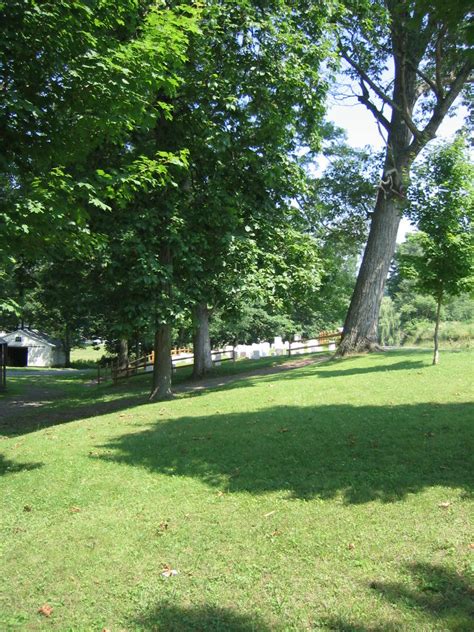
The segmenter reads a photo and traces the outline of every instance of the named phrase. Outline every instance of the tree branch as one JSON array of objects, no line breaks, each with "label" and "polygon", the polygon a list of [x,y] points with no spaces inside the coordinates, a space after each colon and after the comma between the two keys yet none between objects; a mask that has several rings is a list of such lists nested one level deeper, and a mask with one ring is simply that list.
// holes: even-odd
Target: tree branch
[{"label": "tree branch", "polygon": [[[439,94],[439,92],[436,83],[425,73],[416,66],[408,56],[406,60],[414,72],[429,86],[429,87],[437,97],[443,96]],[[420,94],[422,94],[427,90],[419,90]]]},{"label": "tree branch", "polygon": [[464,64],[453,81],[449,90],[444,98],[439,98],[433,110],[433,114],[424,129],[419,132],[419,135],[414,138],[407,151],[408,155],[416,156],[425,145],[436,136],[436,132],[441,124],[449,109],[459,95],[464,85],[473,69],[473,65],[468,59]]},{"label": "tree branch", "polygon": [[376,119],[377,123],[382,125],[388,132],[390,128],[390,123],[387,118],[383,115],[382,111],[375,106],[370,99],[370,96],[366,86],[363,80],[361,78],[360,82],[360,86],[363,94],[357,96],[358,101],[367,107],[368,110],[373,114]]},{"label": "tree branch", "polygon": [[444,25],[439,33],[436,41],[435,52],[435,68],[436,84],[439,95],[442,99],[444,96],[444,92],[442,80],[442,42],[445,35],[447,31],[447,27],[448,26]]},{"label": "tree branch", "polygon": [[357,72],[359,76],[375,93],[382,101],[400,113],[407,126],[415,137],[420,133],[409,114],[392,99],[373,81],[365,70],[354,60],[348,55],[346,50],[339,44],[343,59]]}]

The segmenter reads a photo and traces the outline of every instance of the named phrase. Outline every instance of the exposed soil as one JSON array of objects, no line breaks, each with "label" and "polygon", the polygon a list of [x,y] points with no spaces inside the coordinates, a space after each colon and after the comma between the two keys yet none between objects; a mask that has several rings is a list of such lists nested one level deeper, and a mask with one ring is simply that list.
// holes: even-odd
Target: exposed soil
[{"label": "exposed soil", "polygon": [[[62,406],[54,407],[64,396],[64,392],[61,388],[42,387],[36,380],[34,385],[25,388],[23,392],[12,399],[8,397],[0,401],[0,435],[4,436],[21,434],[52,425],[101,415],[119,411],[130,407],[150,403],[143,398],[143,393],[110,401],[82,402],[76,406],[67,408]],[[259,368],[246,372],[233,375],[206,378],[176,385],[173,390],[175,394],[198,392],[224,386],[250,377],[275,374],[323,362],[331,356],[318,356],[313,358],[290,359],[278,365]],[[84,387],[90,387],[93,382],[83,381]],[[41,372],[34,372],[35,377],[41,377]]]},{"label": "exposed soil", "polygon": [[204,378],[204,380],[188,382],[185,384],[178,385],[172,390],[177,393],[182,392],[188,392],[199,391],[222,386],[243,379],[255,376],[275,374],[319,363],[328,360],[330,356],[325,355],[312,358],[303,358],[299,359],[295,358],[274,366],[258,368],[248,372],[241,373],[234,375],[223,376],[214,378]]}]

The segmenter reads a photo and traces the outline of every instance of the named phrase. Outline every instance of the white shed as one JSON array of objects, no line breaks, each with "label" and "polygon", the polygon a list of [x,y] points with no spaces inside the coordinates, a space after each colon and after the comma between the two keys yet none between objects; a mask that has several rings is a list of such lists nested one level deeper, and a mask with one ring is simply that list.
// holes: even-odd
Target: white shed
[{"label": "white shed", "polygon": [[20,367],[33,366],[40,367],[51,367],[64,366],[66,358],[61,341],[54,339],[43,333],[35,330],[27,329],[19,329],[2,336],[7,343],[7,366]]}]

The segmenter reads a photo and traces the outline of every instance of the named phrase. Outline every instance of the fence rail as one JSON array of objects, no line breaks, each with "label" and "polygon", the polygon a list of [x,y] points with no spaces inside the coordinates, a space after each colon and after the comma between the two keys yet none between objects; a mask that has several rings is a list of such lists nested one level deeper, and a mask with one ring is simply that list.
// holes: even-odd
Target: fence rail
[{"label": "fence rail", "polygon": [[[98,363],[98,384],[110,378],[115,382],[121,379],[128,378],[152,370],[154,363],[154,352],[152,352],[132,361],[128,362],[126,366],[120,366],[118,358],[115,358],[106,363]],[[320,347],[333,343],[336,344],[340,341],[342,334],[339,332],[321,332],[317,339],[317,343],[311,345],[303,344],[297,346],[293,343],[289,343],[287,353],[277,355],[286,355],[290,356],[296,353],[304,351],[311,353],[311,349],[316,349],[320,350]],[[173,348],[171,361],[173,371],[193,365],[194,360],[194,355],[191,348]],[[236,361],[237,357],[236,347],[231,349],[211,350],[211,358],[213,364],[229,361]]]}]

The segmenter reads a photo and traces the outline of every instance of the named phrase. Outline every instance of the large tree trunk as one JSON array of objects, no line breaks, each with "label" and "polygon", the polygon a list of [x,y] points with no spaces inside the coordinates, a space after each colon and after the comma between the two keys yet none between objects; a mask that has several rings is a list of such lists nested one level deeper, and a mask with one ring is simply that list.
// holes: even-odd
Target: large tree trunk
[{"label": "large tree trunk", "polygon": [[153,378],[152,390],[149,399],[152,400],[160,400],[172,398],[172,392],[171,388],[172,378],[171,347],[172,339],[171,337],[172,329],[170,324],[160,324],[156,330],[154,340],[154,355]]},{"label": "large tree trunk", "polygon": [[[172,333],[172,325],[168,322],[157,324],[154,340],[154,362],[152,388],[149,399],[154,400],[168,399],[172,397],[171,382],[172,384],[172,362],[171,355]],[[159,258],[160,265],[163,267],[162,300],[166,300],[171,301],[172,251],[166,242],[160,247]]]},{"label": "large tree trunk", "polygon": [[[343,336],[337,354],[342,355],[377,349],[377,333],[379,314],[385,283],[396,245],[396,239],[405,199],[405,194],[409,181],[409,173],[415,154],[408,150],[413,137],[399,110],[393,109],[387,142],[383,172],[379,186],[367,243],[351,302],[344,325]],[[402,82],[399,64],[395,59],[396,75],[394,90],[394,101],[405,102],[405,106],[410,112],[414,102],[415,74],[406,72]]]},{"label": "large tree trunk", "polygon": [[193,308],[193,350],[194,356],[193,377],[198,379],[203,377],[212,367],[212,360],[210,339],[209,332],[209,311],[205,303],[198,303]]},{"label": "large tree trunk", "polygon": [[344,355],[351,353],[377,349],[377,329],[380,307],[383,296],[384,287],[392,257],[395,249],[397,232],[401,217],[399,202],[392,197],[386,197],[381,193],[378,197],[367,244],[349,309],[345,320],[343,337],[337,354]]},{"label": "large tree trunk", "polygon": [[432,364],[434,365],[438,364],[439,360],[439,329],[441,309],[443,297],[442,292],[438,297],[437,306],[436,319],[434,335],[434,352]]}]

